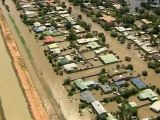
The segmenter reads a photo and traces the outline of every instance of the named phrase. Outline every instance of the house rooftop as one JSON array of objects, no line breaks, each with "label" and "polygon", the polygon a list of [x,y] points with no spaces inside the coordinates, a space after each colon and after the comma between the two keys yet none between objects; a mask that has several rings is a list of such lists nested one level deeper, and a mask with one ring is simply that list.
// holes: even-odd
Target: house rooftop
[{"label": "house rooftop", "polygon": [[95,101],[91,103],[93,107],[98,114],[99,115],[103,114],[107,112],[100,102],[99,101]]},{"label": "house rooftop", "polygon": [[138,94],[138,98],[141,100],[146,100],[147,99],[151,101],[159,100],[158,99],[157,94],[153,91],[150,89],[146,89],[144,90]]},{"label": "house rooftop", "polygon": [[87,90],[88,88],[88,87],[85,83],[84,85],[84,81],[82,79],[78,79],[74,81],[74,82],[79,89],[83,91],[83,90]]},{"label": "house rooftop", "polygon": [[108,15],[102,15],[104,16],[99,18],[99,19],[104,21],[108,23],[110,23],[115,21],[117,20],[113,17]]},{"label": "house rooftop", "polygon": [[80,97],[81,100],[87,102],[85,103],[90,103],[94,101],[95,101],[95,99],[91,92],[89,91],[83,91],[85,92],[81,92]]},{"label": "house rooftop", "polygon": [[98,57],[102,60],[102,61],[104,64],[108,64],[118,62],[118,58],[117,58],[112,54],[108,54],[106,55],[102,55]]},{"label": "house rooftop", "polygon": [[131,79],[132,84],[134,85],[139,89],[143,89],[147,87],[147,85],[142,81],[138,78],[135,78]]},{"label": "house rooftop", "polygon": [[108,93],[112,92],[112,90],[110,86],[106,83],[102,85],[101,83],[100,87],[103,91],[104,93]]},{"label": "house rooftop", "polygon": [[160,112],[160,101],[156,101],[150,106],[150,110],[151,109],[155,112],[157,113]]}]

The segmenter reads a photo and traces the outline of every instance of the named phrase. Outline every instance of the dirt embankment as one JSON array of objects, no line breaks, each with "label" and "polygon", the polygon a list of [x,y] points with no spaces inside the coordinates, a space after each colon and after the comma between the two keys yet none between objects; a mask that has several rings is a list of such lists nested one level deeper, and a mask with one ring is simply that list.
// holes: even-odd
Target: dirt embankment
[{"label": "dirt embankment", "polygon": [[14,38],[11,33],[3,16],[3,14],[1,10],[0,11],[0,22],[1,32],[4,39],[4,42],[9,53],[12,59],[12,61],[13,65],[18,77],[19,77],[20,82],[24,92],[26,98],[32,115],[34,120],[49,120],[49,117],[44,107],[39,95],[38,94],[35,87],[30,75],[28,71],[27,70],[21,55],[15,42]]}]

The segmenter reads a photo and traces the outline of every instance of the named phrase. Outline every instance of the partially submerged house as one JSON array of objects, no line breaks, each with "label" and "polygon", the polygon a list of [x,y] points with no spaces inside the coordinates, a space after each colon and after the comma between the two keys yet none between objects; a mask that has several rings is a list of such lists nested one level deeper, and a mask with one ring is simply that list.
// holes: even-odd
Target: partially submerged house
[{"label": "partially submerged house", "polygon": [[81,92],[80,96],[80,100],[85,102],[88,103],[88,104],[93,102],[94,100],[95,102],[95,99],[91,92],[89,91],[84,91],[82,92]]},{"label": "partially submerged house", "polygon": [[138,98],[141,100],[149,100],[153,102],[154,101],[158,100],[158,97],[156,93],[150,89],[146,89],[142,91],[138,94]]},{"label": "partially submerged house", "polygon": [[95,101],[91,103],[92,105],[92,106],[99,116],[100,115],[108,113],[107,112],[100,102],[99,101]]},{"label": "partially submerged house", "polygon": [[113,91],[110,86],[106,83],[105,84],[101,84],[100,87],[103,91],[105,94],[111,93]]},{"label": "partially submerged house", "polygon": [[160,101],[155,101],[150,107],[150,109],[157,113],[160,113]]},{"label": "partially submerged house", "polygon": [[138,78],[133,78],[132,80],[131,78],[131,82],[137,89],[141,90],[147,88],[147,86],[143,81]]},{"label": "partially submerged house", "polygon": [[108,55],[103,55],[99,56],[100,60],[105,64],[108,64],[118,62],[118,58],[117,58],[112,54],[106,54]]}]

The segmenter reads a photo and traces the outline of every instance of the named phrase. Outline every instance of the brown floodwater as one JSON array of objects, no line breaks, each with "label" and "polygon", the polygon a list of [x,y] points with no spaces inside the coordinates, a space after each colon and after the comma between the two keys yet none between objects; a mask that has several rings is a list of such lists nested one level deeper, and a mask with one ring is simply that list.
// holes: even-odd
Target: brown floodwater
[{"label": "brown floodwater", "polygon": [[10,56],[8,54],[5,47],[3,39],[1,35],[0,33],[0,35],[0,71],[0,95],[2,102],[2,106],[4,110],[4,115],[5,113],[6,120],[32,120],[31,115],[28,108],[26,100],[23,94],[22,90],[19,85],[18,79],[12,67]]}]

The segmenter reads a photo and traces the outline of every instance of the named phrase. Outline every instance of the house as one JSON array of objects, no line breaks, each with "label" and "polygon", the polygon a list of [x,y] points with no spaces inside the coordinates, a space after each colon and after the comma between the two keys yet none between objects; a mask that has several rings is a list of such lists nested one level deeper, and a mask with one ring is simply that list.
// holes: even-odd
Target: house
[{"label": "house", "polygon": [[160,101],[155,101],[150,107],[150,109],[157,113],[160,113]]},{"label": "house", "polygon": [[58,57],[58,62],[60,65],[64,65],[69,63],[68,59],[65,57]]},{"label": "house", "polygon": [[80,100],[85,102],[88,103],[88,104],[93,102],[94,100],[95,102],[95,99],[91,92],[89,91],[84,91],[82,92],[81,92],[80,96]]},{"label": "house", "polygon": [[92,105],[92,106],[99,116],[100,115],[108,113],[107,112],[100,102],[99,101],[95,101],[91,103]]},{"label": "house", "polygon": [[125,85],[126,83],[126,81],[124,80],[120,80],[122,81],[118,81],[114,82],[115,86],[120,87]]},{"label": "house", "polygon": [[33,30],[37,33],[39,33],[45,31],[47,29],[46,26],[41,26],[37,27],[34,27]]},{"label": "house", "polygon": [[109,24],[115,24],[113,23],[117,20],[113,17],[108,15],[102,15],[104,16],[99,18],[100,20]]},{"label": "house", "polygon": [[112,77],[113,82],[115,82],[123,80],[128,80],[133,77],[128,73],[123,74],[117,75]]},{"label": "house", "polygon": [[50,49],[50,53],[51,52],[54,54],[61,54],[61,52],[59,48],[54,48],[56,49]]},{"label": "house", "polygon": [[101,46],[96,42],[90,42],[85,46],[92,49],[100,48],[99,47]]},{"label": "house", "polygon": [[35,22],[34,24],[33,22],[33,27],[36,28],[41,26],[41,23],[37,22]]},{"label": "house", "polygon": [[84,81],[82,79],[78,79],[74,81],[74,82],[78,89],[81,89],[79,90],[83,91],[88,89],[88,87],[85,83],[84,85]]},{"label": "house", "polygon": [[44,44],[49,44],[55,42],[54,38],[51,36],[45,36],[44,39]]},{"label": "house", "polygon": [[99,54],[105,52],[109,51],[108,50],[108,48],[107,47],[103,47],[101,48],[100,48],[96,50],[95,49],[95,54]]},{"label": "house", "polygon": [[79,43],[77,44],[85,44],[91,42],[100,40],[99,39],[95,37],[93,38],[84,38],[75,40]]},{"label": "house", "polygon": [[153,22],[146,20],[148,19],[141,19],[141,21],[145,24],[151,24]]},{"label": "house", "polygon": [[133,78],[132,80],[131,78],[131,83],[137,88],[140,90],[147,88],[147,85],[142,81],[138,78]]},{"label": "house", "polygon": [[112,70],[110,68],[107,72],[109,77],[113,77],[113,76],[122,74],[127,73],[127,71],[123,69],[116,69]]},{"label": "house", "polygon": [[77,69],[77,64],[73,63],[68,63],[70,64],[63,65],[64,70],[66,70],[68,72],[72,72]]},{"label": "house", "polygon": [[153,91],[150,89],[146,89],[144,90],[138,94],[138,98],[141,100],[149,100],[153,102],[154,101],[158,100],[157,94]]},{"label": "house", "polygon": [[122,8],[123,7],[119,4],[115,4],[114,2],[113,7],[116,8],[118,10]]},{"label": "house", "polygon": [[103,55],[99,56],[100,60],[105,64],[108,64],[118,62],[118,58],[117,58],[112,54],[106,54],[108,55]]},{"label": "house", "polygon": [[105,94],[111,93],[113,91],[110,86],[106,83],[102,85],[101,83],[100,87],[103,91]]}]

